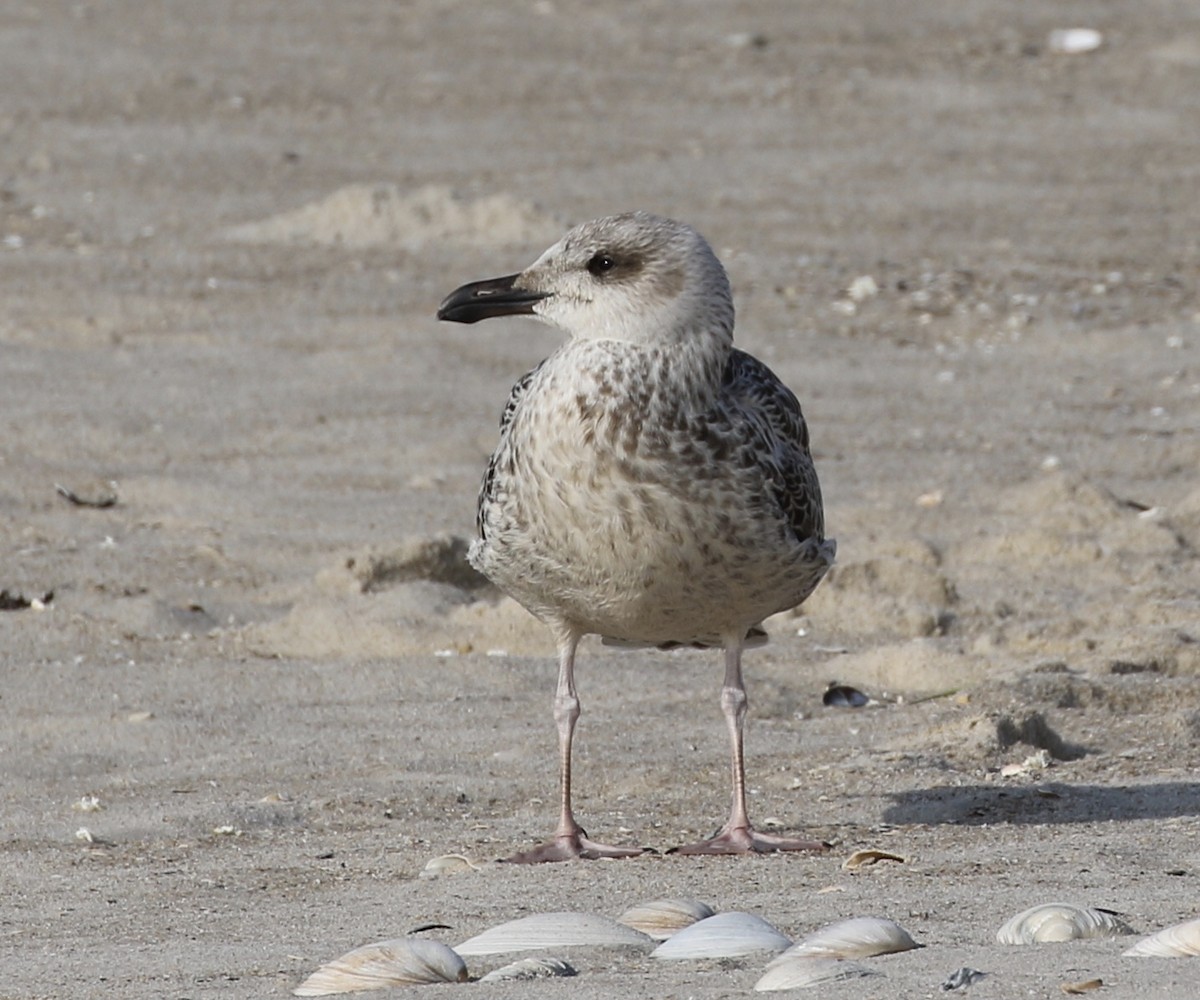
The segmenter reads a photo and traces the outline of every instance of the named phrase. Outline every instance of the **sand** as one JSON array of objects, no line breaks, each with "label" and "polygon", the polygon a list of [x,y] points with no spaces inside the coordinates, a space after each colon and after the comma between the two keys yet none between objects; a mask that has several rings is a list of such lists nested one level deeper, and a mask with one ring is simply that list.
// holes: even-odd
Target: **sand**
[{"label": "sand", "polygon": [[[793,937],[838,918],[877,913],[900,921],[926,948],[872,962],[886,975],[828,987],[834,997],[938,997],[945,977],[964,964],[988,972],[971,997],[1059,996],[1059,983],[1102,977],[1111,996],[1196,997],[1194,963],[1119,957],[1128,940],[1002,948],[993,934],[1016,911],[1055,898],[1114,908],[1141,934],[1200,913],[1200,200],[1195,197],[1200,147],[1200,22],[1191,3],[1017,5],[994,2],[716,5],[438,2],[9,4],[0,14],[0,585],[13,609],[0,611],[0,997],[283,997],[323,960],[434,921],[448,944],[528,912],[579,909],[614,916],[636,901],[677,894],[763,915]],[[464,574],[454,556],[473,529],[475,492],[509,385],[557,342],[553,331],[515,319],[464,329],[435,322],[437,301],[460,282],[520,269],[573,222],[635,207],[687,219],[707,235],[731,272],[739,314],[737,338],[797,389],[810,425],[840,564],[801,612],[771,621],[772,645],[748,655],[748,769],[756,817],[835,844],[829,855],[714,859],[666,857],[417,877],[427,859],[451,852],[485,863],[548,834],[555,816],[552,643],[525,613]],[[663,848],[712,833],[728,805],[718,654],[613,651],[590,642],[581,653],[576,809],[594,837]],[[766,959],[660,964],[640,954],[578,951],[574,981],[423,987],[418,995],[746,997]],[[1100,50],[1068,57],[1048,50],[1049,31],[1077,25],[1103,31]],[[822,706],[831,679],[861,687],[876,703],[857,711]],[[850,874],[839,863],[863,846],[905,857]]]}]

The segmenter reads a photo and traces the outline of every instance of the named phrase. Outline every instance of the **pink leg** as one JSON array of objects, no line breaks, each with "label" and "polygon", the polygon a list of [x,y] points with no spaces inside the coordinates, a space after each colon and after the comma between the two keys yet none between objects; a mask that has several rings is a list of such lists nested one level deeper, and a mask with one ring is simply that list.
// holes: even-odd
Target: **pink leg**
[{"label": "pink leg", "polygon": [[829,849],[824,842],[794,839],[761,833],[754,830],[748,818],[745,789],[743,739],[747,700],[741,668],[742,636],[725,642],[726,670],[721,697],[721,705],[729,733],[732,747],[732,803],[729,818],[719,832],[708,840],[675,848],[669,853],[690,854],[711,854],[766,853],[780,851],[817,851]]},{"label": "pink leg", "polygon": [[573,679],[574,656],[581,635],[571,630],[556,631],[558,638],[559,676],[554,705],[554,714],[559,740],[561,804],[558,826],[550,840],[528,851],[520,852],[504,860],[513,863],[534,863],[573,860],[579,858],[588,859],[632,857],[643,853],[644,849],[616,847],[591,841],[575,819],[571,804],[571,755],[574,729],[580,714],[580,705]]}]

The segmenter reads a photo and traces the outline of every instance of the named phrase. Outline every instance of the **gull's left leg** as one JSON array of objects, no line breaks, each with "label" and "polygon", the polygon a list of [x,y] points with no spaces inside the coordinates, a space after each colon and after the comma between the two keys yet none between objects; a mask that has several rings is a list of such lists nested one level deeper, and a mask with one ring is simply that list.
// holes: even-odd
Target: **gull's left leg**
[{"label": "gull's left leg", "polygon": [[671,853],[688,854],[732,854],[756,852],[797,851],[817,851],[829,849],[824,842],[789,838],[757,832],[751,825],[747,813],[744,768],[743,738],[747,701],[741,665],[744,636],[738,635],[725,639],[725,676],[721,696],[721,705],[731,741],[732,765],[732,803],[729,818],[719,832],[708,840],[675,848]]}]

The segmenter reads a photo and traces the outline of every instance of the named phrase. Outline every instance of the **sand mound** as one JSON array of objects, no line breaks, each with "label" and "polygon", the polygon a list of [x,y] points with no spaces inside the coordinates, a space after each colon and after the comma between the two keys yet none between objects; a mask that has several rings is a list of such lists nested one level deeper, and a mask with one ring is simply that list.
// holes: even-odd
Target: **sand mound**
[{"label": "sand mound", "polygon": [[1052,759],[1060,761],[1076,760],[1085,755],[1086,748],[1065,739],[1047,721],[1043,714],[1037,711],[1002,712],[990,711],[954,719],[943,725],[930,728],[920,737],[960,760],[993,761],[1012,755],[1013,748],[1024,748],[1022,752],[1029,750],[1045,750]]},{"label": "sand mound", "polygon": [[986,680],[992,667],[986,659],[945,648],[934,639],[915,639],[908,642],[878,647],[840,657],[828,665],[830,671],[836,670],[838,681],[860,688],[873,695],[887,698],[924,696],[973,688]]},{"label": "sand mound", "polygon": [[418,653],[449,655],[494,651],[513,654],[550,655],[554,645],[546,629],[522,607],[499,593],[466,562],[467,540],[451,535],[411,538],[389,548],[373,548],[349,554],[316,575],[315,584],[282,618],[250,625],[241,631],[242,643],[255,654],[277,657],[368,659]]},{"label": "sand mound", "polygon": [[510,599],[476,600],[470,593],[454,587],[421,580],[395,586],[385,592],[344,597],[310,597],[296,603],[284,617],[269,622],[252,624],[242,629],[239,636],[246,649],[260,656],[309,659],[366,660],[415,654],[450,655],[477,653],[553,656],[554,645],[548,631],[530,614]]},{"label": "sand mound", "polygon": [[1053,472],[1018,485],[999,498],[998,511],[1013,527],[1008,530],[999,530],[966,544],[955,555],[957,561],[997,564],[1030,572],[1052,567],[1077,567],[1093,564],[1104,564],[1118,577],[1125,567],[1109,557],[1169,556],[1181,550],[1180,538],[1155,510],[1143,510],[1135,504],[1123,501],[1084,477],[1065,472]]},{"label": "sand mound", "polygon": [[1182,537],[1193,550],[1200,551],[1200,488],[1189,494],[1171,513],[1170,519],[1172,524],[1179,532]]},{"label": "sand mound", "polygon": [[563,227],[557,220],[534,205],[503,193],[472,199],[443,186],[431,185],[406,193],[393,184],[357,185],[343,187],[320,200],[260,221],[232,227],[225,232],[225,237],[235,242],[258,243],[311,244],[357,248],[383,246],[413,249],[428,243],[464,242],[493,244],[544,243]]},{"label": "sand mound", "polygon": [[865,561],[836,564],[802,608],[804,614],[836,624],[840,628],[859,634],[887,633],[908,637],[929,636],[939,631],[948,620],[951,607],[957,600],[954,586],[939,567],[937,554],[926,544],[914,540],[907,546]]},{"label": "sand mound", "polygon": [[410,538],[390,548],[368,548],[348,556],[342,561],[317,575],[317,584],[330,593],[369,593],[382,591],[404,583],[423,580],[469,590],[492,587],[489,581],[471,566],[467,560],[470,543],[464,537],[446,534],[425,538]]}]

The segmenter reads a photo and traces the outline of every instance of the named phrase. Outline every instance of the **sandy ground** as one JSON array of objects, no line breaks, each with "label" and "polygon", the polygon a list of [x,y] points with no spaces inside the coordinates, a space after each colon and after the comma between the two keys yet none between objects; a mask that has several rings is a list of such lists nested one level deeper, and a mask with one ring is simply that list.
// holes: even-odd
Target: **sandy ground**
[{"label": "sandy ground", "polygon": [[[16,608],[0,612],[0,997],[283,997],[323,960],[434,921],[448,944],[531,911],[584,910],[613,915],[642,900],[679,894],[763,915],[793,936],[838,918],[876,913],[901,921],[926,948],[873,962],[886,976],[828,987],[831,997],[928,997],[960,965],[988,971],[973,997],[1057,997],[1061,982],[1103,978],[1105,996],[1197,997],[1194,962],[1120,958],[1125,940],[1005,949],[993,932],[1018,909],[1059,898],[1117,909],[1142,934],[1200,913],[1200,102],[1200,11],[1186,0],[1029,4],[991,0],[856,3],[304,2],[250,4],[6,3],[0,6],[0,585]],[[756,816],[833,842],[829,855],[503,867],[419,880],[425,861],[447,852],[486,862],[549,833],[554,811],[551,644],[535,622],[458,571],[428,540],[471,534],[475,491],[509,384],[553,347],[555,332],[516,319],[462,329],[432,319],[439,298],[462,281],[518,270],[572,222],[633,207],[688,219],[710,237],[734,278],[741,345],[764,358],[798,391],[809,419],[840,564],[802,613],[770,622],[773,644],[750,656],[749,771]],[[726,746],[717,707],[719,655],[588,648],[582,654],[577,807],[594,836],[662,848],[712,832],[726,810]],[[420,988],[423,995],[730,997],[749,995],[766,959],[668,964],[637,954],[579,951],[574,981]],[[1046,35],[1080,23],[1105,32],[1099,52],[1058,56]],[[832,678],[862,687],[880,704],[853,712],[820,704]],[[848,874],[839,862],[858,847],[883,847],[907,859]],[[55,484],[86,498],[111,507],[73,506]]]}]

